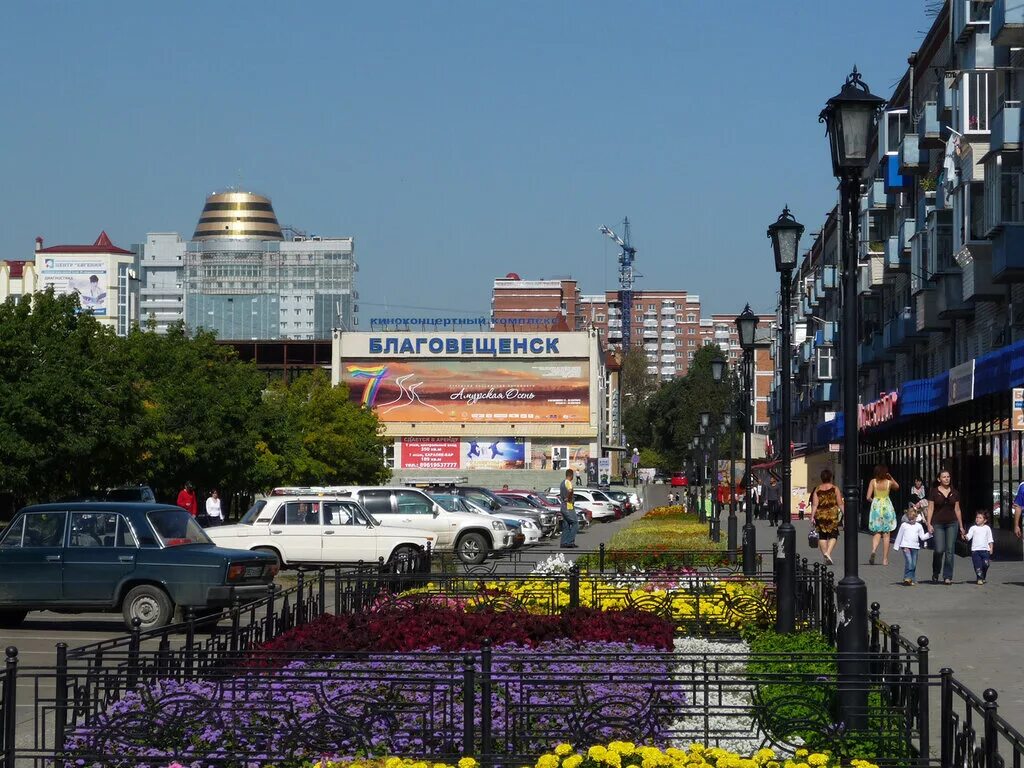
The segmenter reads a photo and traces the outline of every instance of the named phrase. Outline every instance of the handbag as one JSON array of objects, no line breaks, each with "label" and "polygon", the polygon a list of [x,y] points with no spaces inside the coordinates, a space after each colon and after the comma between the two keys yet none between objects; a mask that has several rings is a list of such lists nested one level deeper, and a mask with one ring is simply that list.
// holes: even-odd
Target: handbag
[{"label": "handbag", "polygon": [[819,534],[815,529],[811,529],[808,534],[808,544],[809,548],[814,549],[818,548],[819,540]]},{"label": "handbag", "polygon": [[954,549],[955,554],[959,557],[966,558],[970,557],[971,555],[970,543],[965,539],[958,537],[955,542]]}]

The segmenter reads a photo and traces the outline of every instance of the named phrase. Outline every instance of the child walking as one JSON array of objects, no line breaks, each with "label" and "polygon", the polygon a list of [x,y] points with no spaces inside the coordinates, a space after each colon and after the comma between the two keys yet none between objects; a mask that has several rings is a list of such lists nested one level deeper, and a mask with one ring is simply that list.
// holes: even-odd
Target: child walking
[{"label": "child walking", "polygon": [[928,535],[918,521],[918,510],[914,507],[909,507],[906,514],[906,521],[902,523],[898,531],[893,546],[893,550],[901,550],[904,556],[905,566],[903,584],[910,587],[916,583],[916,569],[919,552]]},{"label": "child walking", "polygon": [[976,514],[975,523],[967,532],[966,539],[971,542],[971,551],[972,561],[975,571],[978,585],[984,585],[986,580],[994,545],[994,538],[990,527],[987,523],[987,513],[980,509]]}]

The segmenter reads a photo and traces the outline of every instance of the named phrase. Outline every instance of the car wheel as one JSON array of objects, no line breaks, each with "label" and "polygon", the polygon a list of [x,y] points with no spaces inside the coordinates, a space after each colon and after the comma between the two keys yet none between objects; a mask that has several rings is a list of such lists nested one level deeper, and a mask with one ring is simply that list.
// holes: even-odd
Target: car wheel
[{"label": "car wheel", "polygon": [[486,559],[488,548],[486,540],[482,534],[478,533],[468,533],[459,539],[457,547],[457,553],[460,560],[465,564],[474,565],[481,563]]},{"label": "car wheel", "polygon": [[252,551],[262,553],[270,555],[276,558],[279,571],[283,566],[280,555],[278,551],[272,548],[268,547],[257,547]]},{"label": "car wheel", "polygon": [[18,626],[23,622],[27,615],[27,611],[19,610],[4,610],[0,612],[0,628],[14,628]]},{"label": "car wheel", "polygon": [[420,555],[420,550],[414,546],[410,545],[400,545],[394,549],[389,560],[389,564],[395,564],[402,561],[408,561],[416,559]]},{"label": "car wheel", "polygon": [[138,618],[141,622],[140,627],[142,631],[163,627],[169,623],[173,614],[173,605],[167,593],[159,587],[152,585],[140,585],[130,590],[124,599],[122,611],[125,623],[131,630],[133,619]]}]

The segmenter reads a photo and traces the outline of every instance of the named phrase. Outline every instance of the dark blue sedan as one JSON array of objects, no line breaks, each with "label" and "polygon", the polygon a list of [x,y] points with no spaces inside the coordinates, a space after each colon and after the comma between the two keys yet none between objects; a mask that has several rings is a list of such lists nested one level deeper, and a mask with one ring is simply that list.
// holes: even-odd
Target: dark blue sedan
[{"label": "dark blue sedan", "polygon": [[276,558],[262,553],[216,547],[192,516],[180,507],[146,503],[78,502],[31,506],[21,510],[0,537],[0,627],[18,626],[30,610],[46,610],[69,613],[121,610],[127,627],[138,617],[144,630],[169,624],[177,608],[188,606],[204,612],[231,604],[233,593],[244,601],[264,596],[278,569]]}]

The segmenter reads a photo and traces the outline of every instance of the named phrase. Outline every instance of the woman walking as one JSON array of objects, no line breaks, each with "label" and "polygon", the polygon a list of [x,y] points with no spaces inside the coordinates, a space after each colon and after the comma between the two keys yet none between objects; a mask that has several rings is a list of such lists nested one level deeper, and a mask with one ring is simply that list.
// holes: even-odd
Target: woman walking
[{"label": "woman walking", "polygon": [[833,483],[833,473],[826,468],[820,473],[821,483],[811,494],[811,524],[818,533],[818,546],[825,562],[829,565],[833,564],[831,554],[836,544],[844,510],[844,500],[837,488]]},{"label": "woman walking", "polygon": [[938,484],[930,490],[928,497],[927,524],[928,529],[934,536],[934,553],[932,561],[932,583],[938,583],[941,569],[944,584],[948,585],[952,584],[955,545],[958,536],[965,536],[965,531],[962,520],[959,492],[951,486],[951,473],[947,470],[942,470],[938,477]]},{"label": "woman walking", "polygon": [[871,503],[868,523],[869,531],[873,534],[872,547],[869,564],[874,565],[876,561],[876,551],[881,539],[882,545],[882,565],[888,565],[889,544],[890,536],[897,526],[895,511],[890,496],[890,491],[899,489],[899,484],[893,479],[884,463],[875,466],[873,479],[869,482],[866,499]]}]

